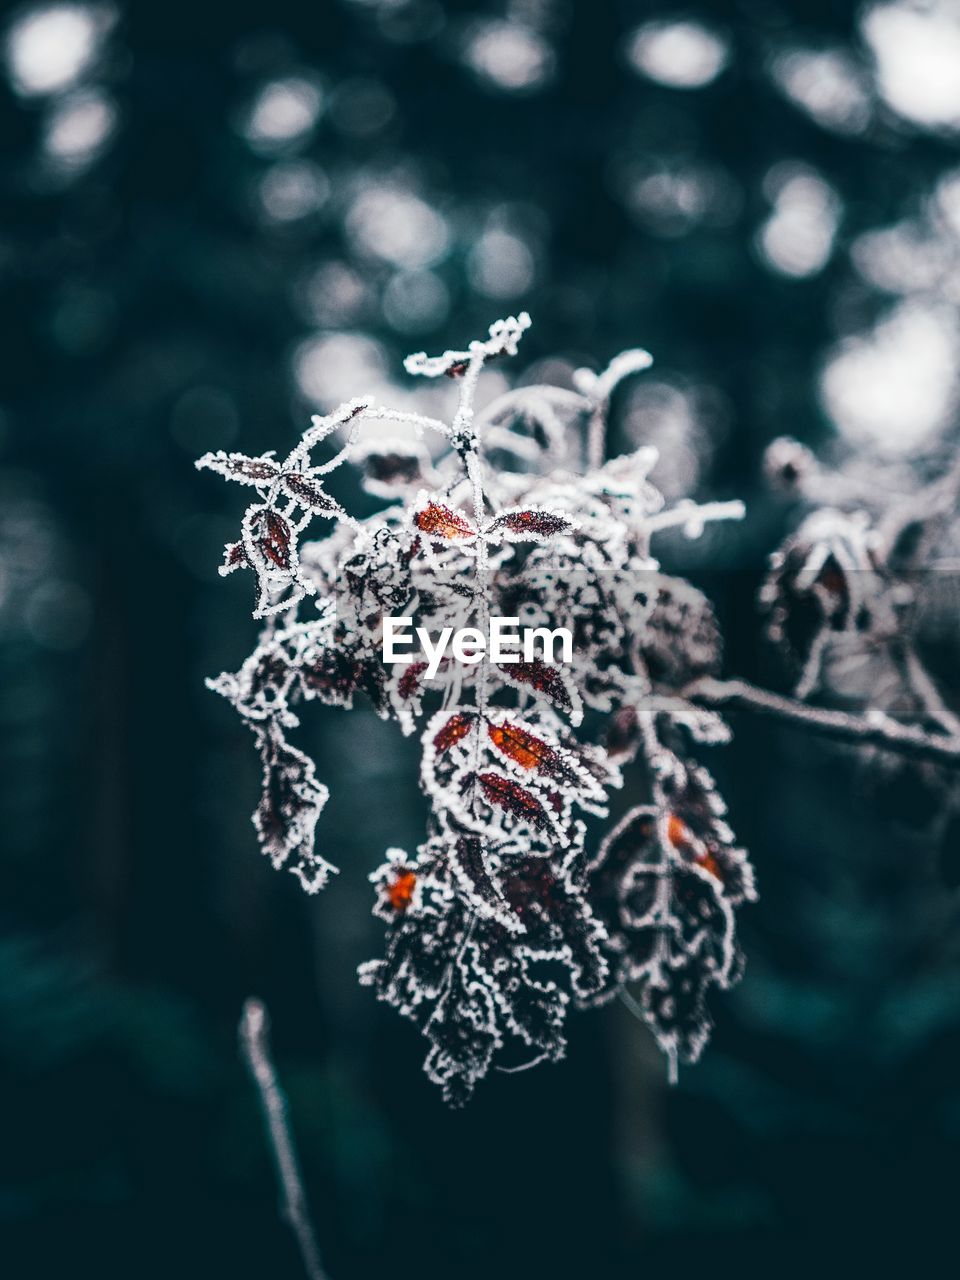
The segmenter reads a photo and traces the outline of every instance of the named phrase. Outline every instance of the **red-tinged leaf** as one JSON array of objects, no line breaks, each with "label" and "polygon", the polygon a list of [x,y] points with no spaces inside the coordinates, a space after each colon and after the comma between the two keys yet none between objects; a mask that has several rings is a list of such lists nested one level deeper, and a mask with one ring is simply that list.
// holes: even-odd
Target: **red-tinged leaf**
[{"label": "red-tinged leaf", "polygon": [[531,509],[504,513],[493,520],[487,528],[487,533],[503,529],[521,538],[536,540],[568,532],[573,528],[572,522],[561,514],[542,509]]},{"label": "red-tinged leaf", "polygon": [[297,472],[288,472],[282,478],[283,489],[303,507],[319,515],[332,516],[342,513],[343,508],[328,494],[318,480],[310,476]]},{"label": "red-tinged leaf", "polygon": [[488,802],[514,816],[528,822],[537,829],[542,829],[549,825],[549,820],[543,807],[533,794],[513,780],[501,774],[490,772],[476,776]]},{"label": "red-tinged leaf", "polygon": [[518,662],[501,665],[499,669],[505,676],[517,682],[528,686],[547,697],[559,706],[567,710],[571,709],[573,705],[565,679],[559,669],[543,662],[540,658],[530,662]]},{"label": "red-tinged leaf", "polygon": [[469,366],[469,362],[465,360],[460,360],[449,365],[444,371],[445,376],[452,379],[458,378],[464,376]]},{"label": "red-tinged leaf", "polygon": [[405,701],[419,693],[421,677],[426,670],[428,664],[424,662],[415,662],[408,665],[401,676],[397,684],[397,692],[400,698]]},{"label": "red-tinged leaf", "polygon": [[221,575],[225,576],[239,568],[248,566],[249,562],[242,541],[238,542],[225,544],[223,560],[220,569]]},{"label": "red-tinged leaf", "polygon": [[539,779],[547,780],[559,790],[548,795],[549,804],[560,814],[563,810],[564,797],[590,812],[605,815],[607,808],[606,788],[619,784],[619,777],[607,767],[598,768],[595,756],[573,739],[562,745],[547,742],[524,724],[501,720],[487,724],[488,737],[500,753],[522,769],[536,774]]},{"label": "red-tinged leaf", "polygon": [[195,465],[200,469],[209,469],[229,479],[243,484],[258,486],[271,483],[280,475],[280,467],[274,459],[267,457],[252,457],[239,453],[226,453],[221,451],[204,455]]},{"label": "red-tinged leaf", "polygon": [[475,717],[472,713],[458,712],[449,718],[436,734],[433,741],[434,748],[438,754],[443,754],[469,734],[475,722]]},{"label": "red-tinged leaf", "polygon": [[451,539],[474,536],[474,531],[470,524],[460,515],[444,505],[436,502],[432,502],[425,508],[415,514],[415,523],[420,530],[432,537]]},{"label": "red-tinged leaf", "polygon": [[292,541],[292,533],[289,525],[285,518],[271,508],[267,508],[257,517],[254,535],[255,543],[266,559],[279,569],[288,570],[292,567],[291,551]]},{"label": "red-tinged leaf", "polygon": [[488,725],[488,735],[498,749],[525,769],[547,772],[552,772],[559,763],[559,757],[554,748],[521,727],[505,723]]},{"label": "red-tinged leaf", "polygon": [[386,895],[391,906],[397,912],[405,911],[410,904],[415,889],[417,878],[415,872],[411,870],[402,870],[385,886]]}]

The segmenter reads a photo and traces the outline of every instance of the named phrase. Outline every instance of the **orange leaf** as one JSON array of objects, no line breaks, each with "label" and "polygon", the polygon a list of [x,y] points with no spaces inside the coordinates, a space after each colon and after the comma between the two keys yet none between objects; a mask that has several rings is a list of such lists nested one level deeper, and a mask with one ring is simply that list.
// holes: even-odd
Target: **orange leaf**
[{"label": "orange leaf", "polygon": [[417,879],[415,872],[407,870],[401,873],[387,885],[386,891],[391,906],[398,911],[404,911],[411,902]]},{"label": "orange leaf", "polygon": [[490,724],[488,728],[489,737],[500,750],[525,769],[539,769],[552,763],[555,753],[549,745],[522,728],[506,724],[496,725]]},{"label": "orange leaf", "polygon": [[470,524],[460,515],[444,505],[432,501],[424,510],[416,513],[415,520],[417,527],[430,536],[451,539],[474,536],[474,531]]}]

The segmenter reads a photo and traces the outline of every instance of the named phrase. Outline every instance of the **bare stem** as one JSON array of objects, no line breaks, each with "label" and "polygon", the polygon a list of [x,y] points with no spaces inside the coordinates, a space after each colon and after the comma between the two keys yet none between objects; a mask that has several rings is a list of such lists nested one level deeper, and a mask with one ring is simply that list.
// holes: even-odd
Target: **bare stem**
[{"label": "bare stem", "polygon": [[281,1187],[281,1215],[288,1223],[296,1238],[309,1280],[329,1280],[321,1262],[307,1203],[289,1121],[285,1096],[279,1084],[271,1056],[269,1037],[269,1018],[265,1005],[257,998],[249,998],[244,1004],[239,1027],[239,1038],[242,1055],[259,1092],[261,1105]]},{"label": "bare stem", "polygon": [[816,707],[761,689],[743,680],[722,680],[704,677],[683,690],[683,696],[695,704],[712,708],[734,707],[772,716],[839,740],[884,748],[915,759],[921,759],[955,767],[960,766],[960,735],[930,733],[916,726],[904,724],[876,711],[863,716]]},{"label": "bare stem", "polygon": [[590,415],[587,430],[587,465],[590,470],[599,470],[603,465],[605,460],[606,446],[606,421],[608,405],[604,400],[595,405]]}]

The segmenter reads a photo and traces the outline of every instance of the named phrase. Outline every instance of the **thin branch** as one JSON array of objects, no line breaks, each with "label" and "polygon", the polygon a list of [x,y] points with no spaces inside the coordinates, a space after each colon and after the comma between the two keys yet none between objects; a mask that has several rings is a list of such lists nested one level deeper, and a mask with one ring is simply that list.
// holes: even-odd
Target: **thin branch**
[{"label": "thin branch", "polygon": [[281,1216],[287,1221],[296,1237],[306,1271],[311,1280],[329,1280],[321,1262],[307,1203],[287,1112],[286,1100],[277,1078],[271,1055],[269,1037],[269,1018],[265,1005],[257,998],[249,998],[244,1004],[239,1029],[239,1037],[242,1055],[259,1092],[269,1140],[281,1186]]},{"label": "thin branch", "polygon": [[594,405],[588,421],[587,432],[587,464],[590,470],[599,470],[603,465],[605,459],[606,447],[607,416],[608,406],[606,401],[601,401]]},{"label": "thin branch", "polygon": [[699,537],[703,530],[703,526],[708,522],[727,520],[741,520],[745,514],[745,506],[741,500],[718,501],[699,504],[691,500],[683,500],[673,507],[650,516],[645,519],[645,529],[649,534],[672,528],[681,527],[688,537]]},{"label": "thin branch", "polygon": [[916,726],[903,724],[875,710],[863,716],[813,706],[761,689],[743,680],[722,680],[704,677],[683,690],[683,696],[694,704],[717,709],[727,707],[749,710],[784,720],[838,740],[884,748],[908,757],[933,761],[945,765],[960,766],[960,736],[930,733]]}]

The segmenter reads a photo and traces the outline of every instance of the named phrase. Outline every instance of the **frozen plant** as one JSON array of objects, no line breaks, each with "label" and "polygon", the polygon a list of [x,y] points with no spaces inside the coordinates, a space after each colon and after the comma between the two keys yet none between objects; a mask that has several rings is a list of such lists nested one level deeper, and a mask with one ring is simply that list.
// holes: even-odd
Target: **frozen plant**
[{"label": "frozen plant", "polygon": [[[853,712],[894,738],[912,735],[919,750],[865,754],[861,761],[874,780],[897,783],[912,802],[903,818],[947,830],[960,805],[956,775],[941,768],[960,736],[960,717],[948,701],[956,622],[956,599],[948,577],[957,566],[959,467],[956,463],[935,478],[924,480],[901,468],[871,466],[852,456],[831,470],[795,441],[782,437],[768,448],[765,460],[769,481],[800,509],[797,526],[770,559],[770,569],[759,594],[768,636],[775,646],[796,698],[807,704]],[[921,757],[922,763],[904,759],[903,754]]]},{"label": "frozen plant", "polygon": [[[905,662],[926,711],[906,718],[822,708],[719,678],[720,639],[711,604],[689,581],[665,575],[654,553],[657,534],[672,527],[696,538],[708,522],[742,517],[739,502],[668,505],[649,478],[657,453],[648,447],[605,461],[607,409],[619,381],[650,366],[647,352],[625,351],[601,374],[579,370],[573,388],[519,386],[476,412],[475,391],[485,363],[514,355],[530,320],[523,314],[499,322],[465,350],[407,357],[410,375],[456,380],[460,392],[451,422],[354,400],[314,422],[288,456],[209,453],[197,463],[255,491],[236,542],[227,545],[221,573],[248,570],[254,574],[261,641],[239,671],[208,682],[232,703],[254,734],[263,767],[263,791],[253,819],[263,851],[315,893],[336,868],[316,850],[314,831],[328,794],[309,758],[287,739],[306,701],[349,709],[358,695],[421,742],[421,785],[433,804],[428,829],[416,853],[392,848],[372,875],[375,914],[387,927],[383,955],[362,965],[359,980],[416,1025],[429,1044],[424,1069],[451,1103],[462,1104],[493,1063],[506,1072],[563,1057],[568,1011],[621,997],[651,1028],[675,1079],[678,1063],[696,1061],[711,1031],[708,997],[740,976],[736,910],[756,897],[752,869],[725,820],[725,805],[695,749],[730,738],[718,709],[729,703],[783,715],[825,733],[942,761],[960,760],[960,740],[920,670]],[[781,553],[765,596],[774,628],[790,634],[789,601],[815,602],[813,634],[799,658],[801,700],[813,688],[837,624],[832,567],[873,563],[859,523],[824,512]],[[570,630],[575,660],[494,662],[486,648],[467,663],[446,655],[430,676],[425,660],[390,666],[383,660],[383,619],[400,616],[431,634],[467,625],[486,636],[490,618],[517,618],[525,627]],[[328,491],[328,477],[347,462],[359,467],[365,489],[386,504],[373,516],[357,519]],[[604,833],[611,793],[625,782],[636,803]],[[363,437],[370,419],[405,427],[407,439]],[[307,542],[305,530],[319,518],[327,535]],[[844,617],[856,613],[851,582]]]},{"label": "frozen plant", "polygon": [[[249,568],[257,580],[256,614],[265,624],[259,646],[238,672],[210,681],[252,728],[263,763],[263,792],[253,819],[264,851],[313,893],[335,868],[315,850],[315,826],[328,794],[309,759],[287,739],[302,701],[347,707],[363,693],[381,716],[422,735],[422,784],[433,803],[430,828],[415,855],[393,848],[374,875],[375,911],[388,927],[384,957],[362,966],[361,980],[418,1025],[430,1045],[425,1068],[451,1101],[463,1101],[500,1051],[514,1050],[515,1065],[562,1057],[568,1009],[609,999],[629,985],[672,1065],[697,1058],[710,1026],[704,997],[738,973],[733,909],[753,894],[751,873],[726,826],[711,778],[689,756],[690,741],[724,739],[723,721],[682,698],[682,686],[717,667],[719,644],[709,604],[692,586],[661,574],[650,544],[659,530],[678,525],[694,536],[707,520],[738,517],[739,503],[668,509],[647,476],[657,456],[649,448],[602,463],[606,409],[619,380],[650,365],[645,351],[626,352],[599,376],[581,370],[575,389],[520,387],[475,414],[474,393],[485,362],[514,353],[530,319],[525,315],[492,325],[488,339],[438,357],[410,356],[408,373],[459,380],[459,401],[450,424],[355,400],[314,423],[286,458],[210,453],[197,464],[256,490],[236,542],[226,547],[223,573]],[[406,615],[431,632],[467,621],[485,633],[490,616],[520,617],[528,626],[567,627],[575,637],[575,662],[443,662],[431,680],[423,662],[387,667],[382,658],[383,618]],[[376,516],[356,521],[327,490],[327,476],[350,459],[361,467],[367,489],[388,503]],[[644,800],[590,853],[584,817],[604,818],[625,764],[639,775],[632,787]],[[444,452],[434,461],[421,441],[363,440],[362,424],[374,417],[438,436]],[[340,429],[347,435],[332,458],[319,464],[312,455]],[[306,527],[318,516],[329,524],[327,538],[300,543]]]}]

